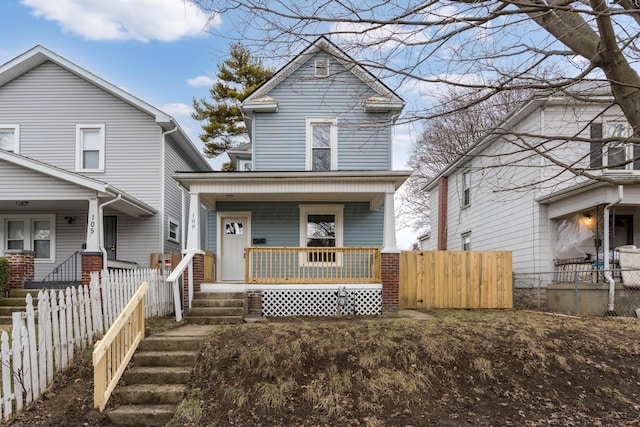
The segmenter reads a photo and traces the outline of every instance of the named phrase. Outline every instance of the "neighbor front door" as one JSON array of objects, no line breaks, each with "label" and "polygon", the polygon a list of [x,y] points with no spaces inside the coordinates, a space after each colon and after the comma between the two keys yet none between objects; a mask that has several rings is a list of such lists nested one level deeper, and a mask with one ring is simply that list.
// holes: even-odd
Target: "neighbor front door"
[{"label": "neighbor front door", "polygon": [[244,281],[244,250],[248,243],[248,217],[238,216],[233,217],[223,217],[221,225],[222,241],[222,256],[221,281]]},{"label": "neighbor front door", "polygon": [[110,260],[117,260],[117,216],[111,215],[106,215],[103,217],[104,231],[104,247],[107,253],[107,258]]}]

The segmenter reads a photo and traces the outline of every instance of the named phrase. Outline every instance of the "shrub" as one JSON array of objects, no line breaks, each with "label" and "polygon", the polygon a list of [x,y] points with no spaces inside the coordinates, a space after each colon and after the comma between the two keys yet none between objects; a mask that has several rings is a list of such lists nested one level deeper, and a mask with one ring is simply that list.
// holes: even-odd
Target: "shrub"
[{"label": "shrub", "polygon": [[5,292],[8,287],[10,272],[10,267],[8,259],[0,256],[0,298],[4,297]]}]

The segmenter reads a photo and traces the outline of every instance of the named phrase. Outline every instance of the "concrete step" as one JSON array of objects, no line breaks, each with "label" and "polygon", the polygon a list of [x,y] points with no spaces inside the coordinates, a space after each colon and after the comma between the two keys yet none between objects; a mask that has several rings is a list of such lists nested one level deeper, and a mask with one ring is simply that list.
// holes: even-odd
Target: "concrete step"
[{"label": "concrete step", "polygon": [[138,348],[139,351],[199,351],[203,338],[193,337],[167,336],[155,335],[144,339],[140,344]]},{"label": "concrete step", "polygon": [[109,411],[107,414],[111,423],[118,425],[143,426],[165,426],[171,419],[176,409],[176,405],[124,405]]},{"label": "concrete step", "polygon": [[156,367],[169,366],[179,367],[177,366],[187,366],[192,367],[196,363],[199,352],[197,351],[139,351],[134,354],[133,359],[134,366]]},{"label": "concrete step", "polygon": [[[0,306],[7,307],[25,307],[26,305],[26,299],[25,301],[26,296],[24,297],[10,297],[2,298],[0,301]],[[34,302],[34,307],[37,303],[37,298],[36,298],[32,301]]]},{"label": "concrete step", "polygon": [[187,366],[183,367],[151,367],[133,366],[124,373],[124,382],[129,385],[138,384],[187,384],[190,378],[192,368]]},{"label": "concrete step", "polygon": [[12,323],[12,318],[9,314],[9,316],[2,315],[4,316],[0,316],[0,325],[5,326],[11,327]]},{"label": "concrete step", "polygon": [[133,404],[137,405],[142,404],[178,404],[182,399],[187,387],[185,384],[135,384],[115,388],[115,394],[119,402],[129,405]]},{"label": "concrete step", "polygon": [[238,316],[242,317],[244,314],[244,307],[195,307],[188,310],[185,317],[199,317],[206,316],[210,317],[227,316]]},{"label": "concrete step", "polygon": [[191,302],[194,308],[199,307],[244,307],[245,303],[245,299],[195,299]]},{"label": "concrete step", "polygon": [[246,296],[245,292],[196,292],[194,295],[194,299],[207,299],[211,300],[230,299],[240,299],[245,300]]},{"label": "concrete step", "polygon": [[[11,317],[12,312],[23,312],[26,310],[26,306],[0,306],[0,316],[6,316]],[[36,305],[34,305],[34,309],[38,309]]]},{"label": "concrete step", "polygon": [[189,323],[193,324],[210,325],[237,324],[244,322],[243,316],[194,316],[186,315],[185,320]]},{"label": "concrete step", "polygon": [[8,297],[11,298],[22,298],[23,301],[27,294],[31,294],[32,298],[36,299],[39,291],[43,290],[41,289],[10,289],[9,292]]}]

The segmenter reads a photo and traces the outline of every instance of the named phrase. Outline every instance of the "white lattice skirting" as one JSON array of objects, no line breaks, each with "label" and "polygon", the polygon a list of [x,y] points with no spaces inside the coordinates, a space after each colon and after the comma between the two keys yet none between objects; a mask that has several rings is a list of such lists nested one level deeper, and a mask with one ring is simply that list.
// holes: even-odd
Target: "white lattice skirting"
[{"label": "white lattice skirting", "polygon": [[316,290],[312,289],[302,290],[291,289],[287,290],[263,290],[262,295],[262,311],[264,316],[324,316],[347,315],[381,315],[382,299],[382,290],[378,288],[367,288],[349,289],[347,286],[345,298],[339,296],[340,290],[332,289]]}]

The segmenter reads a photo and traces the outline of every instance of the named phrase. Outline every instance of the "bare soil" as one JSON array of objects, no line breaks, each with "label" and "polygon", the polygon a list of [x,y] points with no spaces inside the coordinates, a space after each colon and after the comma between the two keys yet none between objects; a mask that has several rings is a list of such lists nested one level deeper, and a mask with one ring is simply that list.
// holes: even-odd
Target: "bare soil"
[{"label": "bare soil", "polygon": [[[318,426],[331,425],[354,426],[621,426],[640,425],[640,323],[637,319],[595,318],[582,319],[521,311],[434,311],[428,321],[387,318],[367,319],[293,319],[219,328],[204,346],[190,385],[191,389],[172,422],[173,426]],[[59,376],[44,398],[8,424],[14,426],[109,426],[105,417],[92,409],[92,388],[90,358],[78,358],[72,370]]]}]

